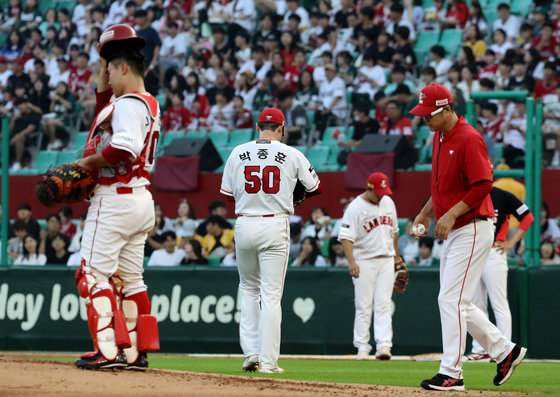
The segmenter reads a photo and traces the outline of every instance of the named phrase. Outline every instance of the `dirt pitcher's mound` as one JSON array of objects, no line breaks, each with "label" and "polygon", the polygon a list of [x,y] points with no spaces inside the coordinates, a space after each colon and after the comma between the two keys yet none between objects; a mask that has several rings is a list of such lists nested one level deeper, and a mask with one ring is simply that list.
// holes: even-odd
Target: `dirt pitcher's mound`
[{"label": "dirt pitcher's mound", "polygon": [[[252,396],[266,397],[287,396],[293,397],[312,396],[423,396],[437,395],[441,397],[441,392],[431,392],[418,388],[386,386],[298,381],[282,379],[260,378],[155,369],[143,373],[126,371],[89,371],[77,369],[74,364],[44,361],[35,361],[12,354],[0,354],[0,396],[77,396],[81,397],[92,396],[124,396],[128,397],[153,396]],[[456,393],[460,396],[476,396],[517,395],[521,394],[492,391],[473,391]],[[456,395],[445,392],[445,396]]]}]

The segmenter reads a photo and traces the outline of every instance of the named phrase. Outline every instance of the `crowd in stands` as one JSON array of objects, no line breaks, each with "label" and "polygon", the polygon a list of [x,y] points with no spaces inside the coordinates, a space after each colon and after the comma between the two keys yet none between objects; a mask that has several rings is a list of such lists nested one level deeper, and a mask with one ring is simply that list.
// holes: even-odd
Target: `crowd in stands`
[{"label": "crowd in stands", "polygon": [[[274,105],[286,113],[288,144],[311,146],[320,142],[327,126],[363,126],[365,113],[377,122],[361,129],[363,133],[400,134],[413,141],[424,123],[407,112],[418,100],[418,92],[427,84],[437,82],[450,88],[457,113],[464,113],[472,91],[526,90],[544,102],[544,166],[560,166],[560,91],[558,86],[560,59],[560,2],[556,0],[519,1],[511,0],[307,0],[1,0],[0,36],[5,42],[0,44],[0,112],[10,115],[10,141],[13,172],[30,165],[32,148],[55,150],[67,148],[77,130],[87,130],[95,114],[95,91],[100,63],[97,45],[101,32],[113,23],[131,24],[146,41],[146,88],[161,100],[164,130],[230,131],[254,127],[253,113]],[[478,129],[486,138],[490,155],[514,168],[523,166],[526,128],[525,109],[522,103],[494,100],[478,104]],[[429,134],[414,142],[425,149],[421,161],[429,162],[431,138]],[[349,151],[357,138],[342,134],[335,144]]]},{"label": "crowd in stands", "polygon": [[[229,218],[225,203],[219,199],[211,201],[208,208],[208,216],[203,219],[196,217],[192,204],[184,198],[179,203],[176,217],[172,219],[165,217],[159,204],[155,202],[156,222],[145,245],[145,267],[166,266],[206,265],[228,267],[237,266],[235,252],[234,221]],[[7,250],[10,263],[17,265],[58,265],[79,266],[81,261],[80,250],[81,239],[86,219],[84,212],[75,220],[70,206],[61,206],[56,213],[49,214],[42,226],[33,218],[31,207],[28,203],[23,202],[18,205],[17,218],[10,224]],[[331,219],[324,208],[317,206],[312,209],[308,220],[293,214],[290,218],[290,239],[289,266],[338,267],[348,266],[338,235],[342,219]],[[434,238],[435,220],[430,226],[425,237],[417,239],[408,234],[413,222],[411,218],[401,230],[398,241],[399,251],[407,266],[438,267],[441,254],[442,241]],[[540,217],[541,239],[540,244],[541,264],[560,264],[560,227],[557,219],[550,217],[547,204],[543,202]],[[511,192],[524,195],[524,186],[511,178],[502,178],[495,183],[502,188],[508,188]],[[508,252],[508,257],[515,263],[523,264],[524,245],[523,240]],[[510,219],[510,236],[515,233],[517,225],[514,219]],[[343,209],[351,201],[343,200]]]}]

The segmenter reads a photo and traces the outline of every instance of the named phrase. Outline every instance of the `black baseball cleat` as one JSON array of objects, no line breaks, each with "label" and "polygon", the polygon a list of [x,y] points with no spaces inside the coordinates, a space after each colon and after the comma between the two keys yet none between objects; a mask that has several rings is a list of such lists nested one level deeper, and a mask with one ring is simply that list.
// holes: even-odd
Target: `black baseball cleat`
[{"label": "black baseball cleat", "polygon": [[421,382],[421,387],[427,390],[434,390],[445,391],[449,390],[454,391],[464,391],[465,389],[463,379],[456,379],[446,375],[438,373],[432,379],[428,379]]},{"label": "black baseball cleat", "polygon": [[512,350],[504,360],[497,364],[497,374],[494,378],[493,382],[495,386],[501,385],[507,381],[511,376],[516,368],[522,361],[526,355],[527,349],[522,347],[516,344]]},{"label": "black baseball cleat", "polygon": [[100,352],[94,356],[79,359],[75,361],[75,365],[79,368],[91,370],[110,369],[120,369],[126,367],[127,363],[126,357],[123,351],[120,351],[115,359],[116,360],[109,360],[104,357]]},{"label": "black baseball cleat", "polygon": [[134,363],[130,364],[129,364],[123,369],[128,370],[141,371],[145,371],[149,368],[147,356],[147,353],[143,352],[140,352],[137,359]]}]

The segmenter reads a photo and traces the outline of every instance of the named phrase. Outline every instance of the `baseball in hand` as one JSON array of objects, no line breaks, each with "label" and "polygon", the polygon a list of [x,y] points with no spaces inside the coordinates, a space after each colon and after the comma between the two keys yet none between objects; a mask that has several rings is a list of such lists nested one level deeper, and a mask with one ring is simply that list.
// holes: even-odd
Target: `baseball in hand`
[{"label": "baseball in hand", "polygon": [[422,224],[418,224],[413,227],[412,231],[415,236],[419,237],[423,236],[426,230],[425,231],[425,226]]}]

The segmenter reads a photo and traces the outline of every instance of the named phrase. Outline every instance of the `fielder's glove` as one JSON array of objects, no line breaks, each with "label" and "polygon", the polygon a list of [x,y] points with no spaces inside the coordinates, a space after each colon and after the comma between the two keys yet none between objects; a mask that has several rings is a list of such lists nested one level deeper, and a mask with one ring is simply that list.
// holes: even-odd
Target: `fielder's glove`
[{"label": "fielder's glove", "polygon": [[294,189],[293,194],[293,203],[294,207],[295,207],[301,204],[306,199],[307,195],[306,189],[304,185],[298,180]]},{"label": "fielder's glove", "polygon": [[71,203],[81,201],[88,197],[95,186],[91,172],[80,166],[76,163],[67,163],[58,167],[48,170],[35,185],[35,191],[38,199],[44,205],[50,207],[58,203]]},{"label": "fielder's glove", "polygon": [[393,291],[400,293],[405,293],[409,279],[409,272],[401,258],[400,262],[396,262],[394,266],[395,266],[395,278]]}]

